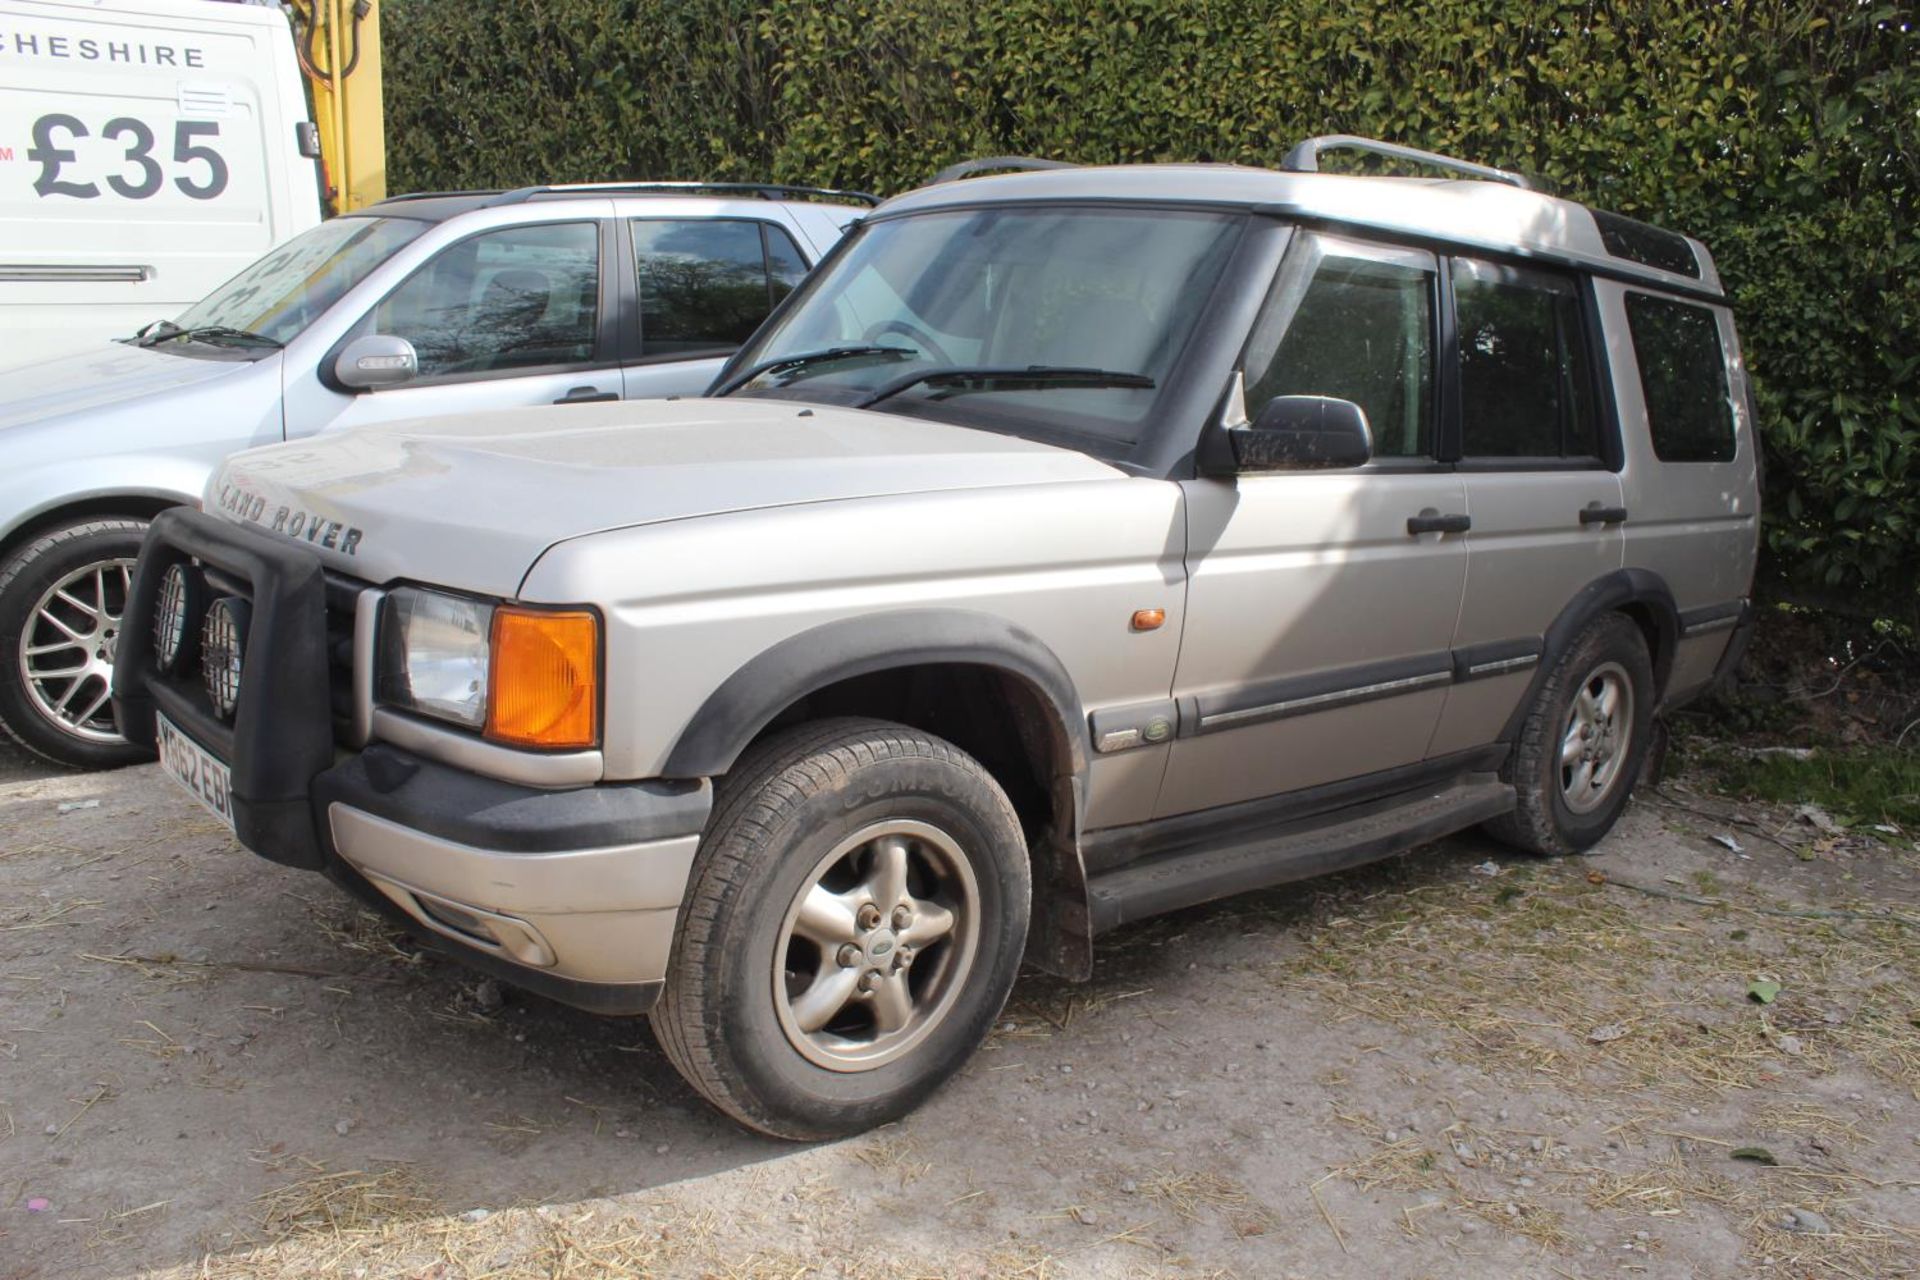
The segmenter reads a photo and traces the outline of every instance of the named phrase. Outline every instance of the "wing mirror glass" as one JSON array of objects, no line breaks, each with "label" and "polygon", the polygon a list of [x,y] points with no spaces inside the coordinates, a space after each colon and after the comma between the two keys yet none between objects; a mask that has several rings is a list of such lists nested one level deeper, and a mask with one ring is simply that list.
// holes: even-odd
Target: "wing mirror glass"
[{"label": "wing mirror glass", "polygon": [[418,358],[414,347],[407,339],[390,335],[369,335],[352,340],[339,354],[334,363],[335,378],[343,386],[354,391],[373,390],[400,385],[418,376]]},{"label": "wing mirror glass", "polygon": [[1242,472],[1354,468],[1366,464],[1372,456],[1370,429],[1364,409],[1352,401],[1330,397],[1293,395],[1274,398],[1266,403],[1249,426],[1227,430],[1236,471]]}]

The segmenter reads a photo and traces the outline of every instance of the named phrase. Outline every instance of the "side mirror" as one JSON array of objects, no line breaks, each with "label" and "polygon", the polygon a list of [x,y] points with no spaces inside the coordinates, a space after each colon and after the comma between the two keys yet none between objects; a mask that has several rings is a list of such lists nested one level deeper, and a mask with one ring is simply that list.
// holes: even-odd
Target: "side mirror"
[{"label": "side mirror", "polygon": [[1249,427],[1227,430],[1237,472],[1354,468],[1366,464],[1372,456],[1370,428],[1364,410],[1352,401],[1328,397],[1298,395],[1277,397],[1266,404]]},{"label": "side mirror", "polygon": [[368,335],[353,340],[338,354],[333,369],[336,381],[352,391],[368,391],[396,386],[407,382],[418,376],[418,358],[414,347],[407,339],[389,335]]}]

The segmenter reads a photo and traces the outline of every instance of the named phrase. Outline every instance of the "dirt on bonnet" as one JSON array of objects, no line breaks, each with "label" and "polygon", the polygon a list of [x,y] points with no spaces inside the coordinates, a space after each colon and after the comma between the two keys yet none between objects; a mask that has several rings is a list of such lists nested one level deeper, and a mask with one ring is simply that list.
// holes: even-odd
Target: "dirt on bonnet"
[{"label": "dirt on bonnet", "polygon": [[674,1076],[640,1022],[598,1021],[478,980],[369,918],[327,882],[249,856],[150,767],[94,776],[52,773],[0,756],[0,1277],[606,1276],[1875,1277],[1920,1274],[1920,860],[1903,834],[1843,838],[1673,784],[1639,802],[1595,857],[1537,863],[1474,835],[1332,880],[1265,892],[1125,930],[1103,941],[1096,980],[1082,987],[1028,975],[988,1047],[927,1107],[901,1124],[838,1144],[796,1148],[743,1134],[706,1109]]}]

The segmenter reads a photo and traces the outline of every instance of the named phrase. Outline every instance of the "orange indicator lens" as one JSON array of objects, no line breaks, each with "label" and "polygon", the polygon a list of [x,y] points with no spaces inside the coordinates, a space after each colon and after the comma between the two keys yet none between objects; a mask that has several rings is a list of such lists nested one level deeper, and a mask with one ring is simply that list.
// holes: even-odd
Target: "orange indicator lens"
[{"label": "orange indicator lens", "polygon": [[491,645],[489,710],[485,736],[501,742],[546,748],[589,747],[598,742],[598,633],[596,617],[591,613],[538,611],[502,606],[494,611]]}]

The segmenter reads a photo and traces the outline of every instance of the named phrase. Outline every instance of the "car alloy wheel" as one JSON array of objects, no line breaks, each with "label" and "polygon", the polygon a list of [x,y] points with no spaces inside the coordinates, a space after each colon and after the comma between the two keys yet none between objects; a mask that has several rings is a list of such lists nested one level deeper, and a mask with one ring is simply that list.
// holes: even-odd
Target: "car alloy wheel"
[{"label": "car alloy wheel", "polygon": [[120,740],[111,705],[111,676],[134,560],[118,558],[84,565],[57,580],[37,601],[21,634],[17,657],[19,673],[32,708],[59,731],[87,743],[112,743]]}]

